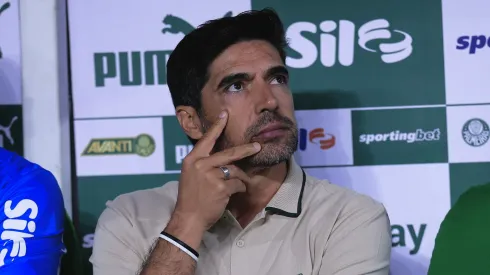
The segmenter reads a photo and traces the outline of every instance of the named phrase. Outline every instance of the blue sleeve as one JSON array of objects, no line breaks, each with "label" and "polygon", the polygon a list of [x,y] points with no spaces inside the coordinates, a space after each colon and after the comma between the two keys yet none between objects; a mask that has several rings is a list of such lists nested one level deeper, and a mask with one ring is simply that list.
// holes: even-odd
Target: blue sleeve
[{"label": "blue sleeve", "polygon": [[64,206],[61,191],[54,176],[48,171],[37,166],[37,169],[30,169],[30,171],[14,171],[15,175],[10,174],[7,180],[11,181],[8,185],[4,185],[0,199],[0,275],[11,274],[34,275],[53,275],[58,274],[61,256],[66,252],[62,239],[64,222]]}]

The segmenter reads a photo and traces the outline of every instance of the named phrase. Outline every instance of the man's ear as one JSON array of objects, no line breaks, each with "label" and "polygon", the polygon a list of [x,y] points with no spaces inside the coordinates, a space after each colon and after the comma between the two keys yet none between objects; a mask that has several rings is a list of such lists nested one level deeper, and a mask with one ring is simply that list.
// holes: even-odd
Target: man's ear
[{"label": "man's ear", "polygon": [[184,131],[187,135],[193,139],[198,140],[203,136],[202,124],[196,110],[192,107],[188,106],[176,106],[176,115],[179,122]]}]

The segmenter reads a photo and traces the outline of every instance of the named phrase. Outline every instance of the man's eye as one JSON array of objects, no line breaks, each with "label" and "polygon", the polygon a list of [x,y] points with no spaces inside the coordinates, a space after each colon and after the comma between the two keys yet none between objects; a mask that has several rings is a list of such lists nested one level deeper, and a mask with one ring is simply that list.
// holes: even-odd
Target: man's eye
[{"label": "man's eye", "polygon": [[243,90],[243,84],[239,82],[235,83],[228,87],[227,91],[232,92],[238,92],[242,90]]},{"label": "man's eye", "polygon": [[272,79],[271,84],[287,84],[287,77],[282,75],[277,75],[279,76],[276,76]]}]

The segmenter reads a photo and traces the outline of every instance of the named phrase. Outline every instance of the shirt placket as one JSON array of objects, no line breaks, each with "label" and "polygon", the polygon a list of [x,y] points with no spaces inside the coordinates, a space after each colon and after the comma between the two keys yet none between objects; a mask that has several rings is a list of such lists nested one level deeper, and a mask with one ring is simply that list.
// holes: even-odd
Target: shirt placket
[{"label": "shirt placket", "polygon": [[[264,212],[260,212],[254,219],[246,228],[242,230],[238,233],[233,241],[230,253],[230,268],[231,274],[236,275],[247,275],[254,274],[258,267],[256,266],[250,265],[248,260],[250,251],[247,248],[247,237],[250,236],[250,232],[254,227],[258,226],[264,217]],[[234,224],[237,228],[241,228],[238,222],[233,218]]]}]

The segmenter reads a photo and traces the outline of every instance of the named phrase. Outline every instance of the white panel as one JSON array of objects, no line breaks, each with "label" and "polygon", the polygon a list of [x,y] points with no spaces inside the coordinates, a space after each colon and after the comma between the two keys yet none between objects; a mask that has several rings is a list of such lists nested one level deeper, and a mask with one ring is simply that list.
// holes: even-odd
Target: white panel
[{"label": "white panel", "polygon": [[[75,132],[77,172],[78,176],[117,175],[140,174],[155,174],[164,172],[165,165],[163,137],[163,123],[161,118],[137,118],[133,119],[80,120],[75,122]],[[150,155],[146,156],[138,155],[138,150],[135,145],[137,137],[143,134],[149,135],[153,141],[154,148]],[[116,148],[112,147],[114,140],[120,140],[120,147]],[[107,153],[112,151],[114,154],[102,154]],[[125,155],[121,150],[127,152]]]},{"label": "white panel", "polygon": [[22,104],[21,79],[21,45],[19,23],[20,25],[19,10],[19,1],[0,1],[0,48],[1,52],[0,65],[0,104]]},{"label": "white panel", "polygon": [[490,105],[485,106],[471,106],[449,107],[447,109],[449,161],[450,163],[473,162],[486,162],[490,161],[490,141],[489,143],[490,133],[489,125],[490,121]]},{"label": "white panel", "polygon": [[490,103],[490,79],[489,75],[490,69],[490,34],[488,26],[490,26],[490,18],[489,14],[490,6],[490,2],[486,0],[470,0],[460,1],[446,0],[442,1],[443,17],[444,54],[446,89],[446,100],[448,104],[486,103]]},{"label": "white panel", "polygon": [[336,110],[324,110],[296,111],[296,116],[299,129],[299,145],[298,150],[295,155],[298,164],[302,166],[350,165],[353,165],[353,150],[352,137],[351,114],[350,110],[344,109]]},{"label": "white panel", "polygon": [[[175,114],[174,108],[167,85],[158,84],[157,75],[165,79],[165,65],[170,53],[184,36],[183,31],[191,29],[208,20],[223,16],[230,11],[235,15],[242,11],[250,9],[251,3],[245,0],[235,1],[218,0],[208,1],[163,1],[151,0],[141,4],[135,1],[123,0],[101,1],[97,0],[69,1],[71,54],[75,118],[120,117],[167,115]],[[141,65],[141,73],[134,72],[142,81],[141,85],[121,85],[122,73],[129,71],[120,55],[133,56],[129,53],[141,54],[140,62],[134,62]],[[145,69],[144,54],[148,51],[162,51],[162,58],[158,64],[162,67],[158,71],[156,63]],[[96,70],[98,75],[105,75],[103,86],[95,86]],[[145,76],[149,71],[154,73],[155,81],[148,85]],[[102,53],[96,59],[102,62],[95,62],[95,53]],[[163,28],[169,28],[163,33]],[[113,65],[114,71],[109,70]]]}]

